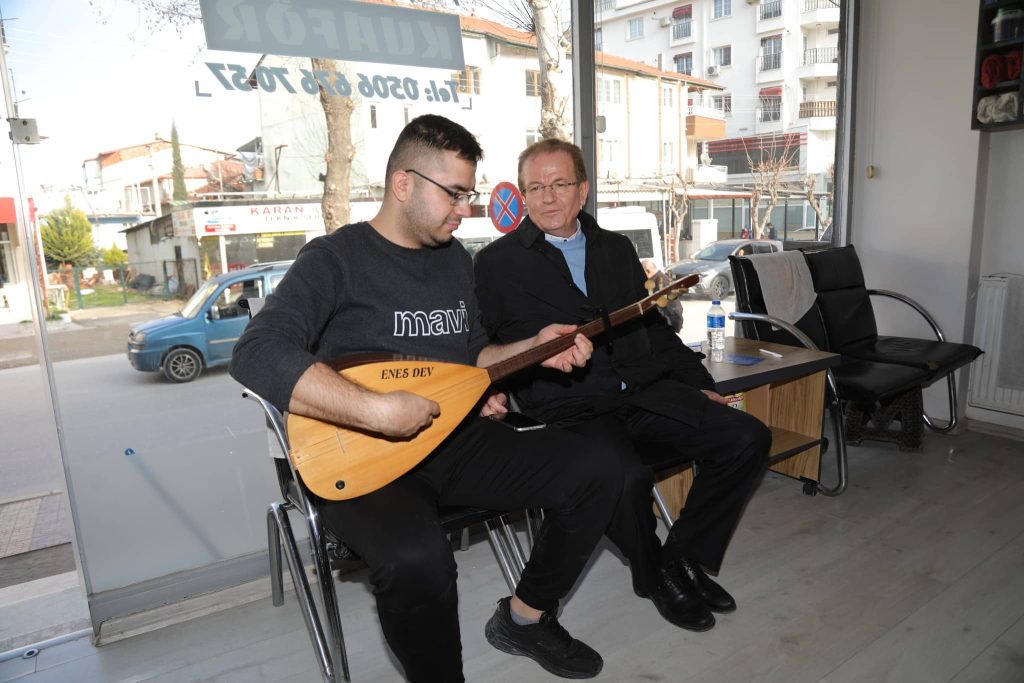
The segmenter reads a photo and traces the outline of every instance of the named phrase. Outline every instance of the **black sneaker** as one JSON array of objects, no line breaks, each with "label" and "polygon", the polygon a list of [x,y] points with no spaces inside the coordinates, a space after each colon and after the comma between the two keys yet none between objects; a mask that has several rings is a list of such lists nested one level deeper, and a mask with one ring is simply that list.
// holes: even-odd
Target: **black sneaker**
[{"label": "black sneaker", "polygon": [[696,632],[704,632],[715,626],[715,618],[705,603],[695,592],[679,582],[673,570],[663,567],[659,572],[660,583],[649,596],[663,617],[672,624],[684,629]]},{"label": "black sneaker", "polygon": [[563,678],[580,679],[596,677],[600,672],[604,663],[601,656],[593,649],[573,637],[561,626],[552,612],[544,612],[539,623],[520,626],[512,620],[510,612],[510,596],[498,601],[498,608],[485,626],[485,636],[488,642],[497,649],[506,653],[526,656],[534,660],[547,671]]}]

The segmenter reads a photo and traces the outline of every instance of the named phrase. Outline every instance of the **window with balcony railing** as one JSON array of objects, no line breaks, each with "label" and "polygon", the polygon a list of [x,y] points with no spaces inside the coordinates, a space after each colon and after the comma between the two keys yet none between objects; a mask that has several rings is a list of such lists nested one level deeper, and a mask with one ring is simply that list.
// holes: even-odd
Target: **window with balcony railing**
[{"label": "window with balcony railing", "polygon": [[672,40],[679,40],[691,37],[692,33],[692,18],[686,18],[684,19],[674,19],[672,25]]},{"label": "window with balcony railing", "polygon": [[809,48],[804,50],[803,65],[835,63],[838,59],[838,48],[834,47],[828,47],[826,48]]},{"label": "window with balcony railing", "polygon": [[769,0],[765,2],[760,3],[759,18],[763,20],[780,17],[782,16],[782,0]]},{"label": "window with balcony railing", "polygon": [[808,12],[823,9],[839,9],[840,0],[804,0],[803,12]]},{"label": "window with balcony railing", "polygon": [[782,65],[782,52],[762,54],[759,59],[759,71],[764,71],[780,69]]},{"label": "window with balcony railing", "polygon": [[799,118],[826,117],[836,118],[837,112],[837,102],[833,100],[831,101],[821,101],[801,102],[799,106]]}]

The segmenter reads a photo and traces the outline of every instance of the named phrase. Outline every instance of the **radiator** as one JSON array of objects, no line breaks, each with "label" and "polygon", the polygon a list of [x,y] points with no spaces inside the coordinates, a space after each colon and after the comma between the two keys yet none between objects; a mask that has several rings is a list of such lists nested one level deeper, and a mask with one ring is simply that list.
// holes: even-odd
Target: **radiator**
[{"label": "radiator", "polygon": [[1024,416],[1024,391],[999,386],[997,376],[1001,355],[1001,337],[1005,326],[1024,331],[1024,320],[1008,320],[1006,314],[1006,307],[1008,283],[1011,279],[1024,277],[1019,275],[999,275],[982,278],[977,299],[974,344],[986,352],[971,367],[968,405],[980,408]]}]

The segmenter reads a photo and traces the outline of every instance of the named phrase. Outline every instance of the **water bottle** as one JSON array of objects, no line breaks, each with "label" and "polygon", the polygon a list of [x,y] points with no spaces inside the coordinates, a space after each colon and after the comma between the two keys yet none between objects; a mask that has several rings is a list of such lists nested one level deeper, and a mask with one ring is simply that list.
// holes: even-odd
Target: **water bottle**
[{"label": "water bottle", "polygon": [[707,334],[709,354],[710,359],[714,362],[720,362],[723,360],[725,344],[725,311],[721,306],[719,300],[712,300],[712,306],[708,309],[707,316]]}]

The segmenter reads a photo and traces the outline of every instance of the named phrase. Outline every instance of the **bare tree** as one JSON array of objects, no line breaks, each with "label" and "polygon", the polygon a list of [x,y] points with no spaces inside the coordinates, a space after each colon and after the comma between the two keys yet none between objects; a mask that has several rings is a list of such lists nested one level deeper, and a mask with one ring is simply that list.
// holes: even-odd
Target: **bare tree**
[{"label": "bare tree", "polygon": [[572,140],[569,115],[571,64],[568,54],[570,42],[561,30],[558,8],[554,0],[528,0],[533,13],[534,33],[537,41],[541,92],[541,118],[538,131],[542,138],[556,138],[568,141]]},{"label": "bare tree", "polygon": [[816,192],[816,176],[808,175],[804,182],[805,198],[815,212],[822,232],[826,230],[832,223],[832,201],[833,197],[831,189],[834,185],[834,164],[830,164],[825,170],[825,174],[828,191],[820,193]]},{"label": "bare tree", "polygon": [[669,177],[667,181],[670,200],[670,208],[672,216],[671,226],[667,226],[665,234],[664,252],[665,264],[671,264],[678,260],[678,244],[681,229],[689,209],[689,196],[690,184],[683,174],[676,174]]},{"label": "bare tree", "polygon": [[[793,168],[793,163],[799,152],[799,145],[795,134],[772,135],[766,147],[764,136],[760,140],[757,162],[754,160],[746,140],[742,139],[747,160],[753,179],[750,201],[751,237],[755,239],[760,239],[775,207],[786,186],[783,173]],[[760,204],[763,199],[768,201],[762,216]]]},{"label": "bare tree", "polygon": [[534,35],[537,43],[539,80],[541,103],[541,118],[537,129],[542,138],[556,138],[568,141],[572,140],[569,105],[571,94],[571,63],[568,53],[571,43],[561,29],[562,24],[557,0],[477,0],[475,5],[485,9],[505,24]]},{"label": "bare tree", "polygon": [[[356,150],[352,142],[351,125],[351,117],[355,107],[354,98],[334,94],[328,94],[321,83],[319,90],[319,98],[324,112],[327,135],[327,149],[325,155],[326,166],[321,207],[326,231],[330,233],[350,222],[350,211],[351,169]],[[313,58],[312,65],[314,70],[324,70],[332,73],[336,71],[334,61],[329,59]]]},{"label": "bare tree", "polygon": [[[351,117],[354,110],[353,98],[326,93],[321,83],[318,94],[324,112],[327,135],[326,168],[322,201],[322,209],[326,232],[330,232],[348,223],[350,218],[349,197],[352,159],[356,156],[351,134]],[[153,31],[169,26],[180,33],[185,26],[203,21],[198,0],[132,0],[145,14],[147,25]],[[315,58],[311,60],[313,70],[325,70],[332,74],[338,70],[334,60]]]},{"label": "bare tree", "polygon": [[529,0],[504,0],[500,2],[496,0],[477,0],[476,5],[484,8],[495,16],[504,24],[531,34],[535,33],[535,28],[533,10]]}]

